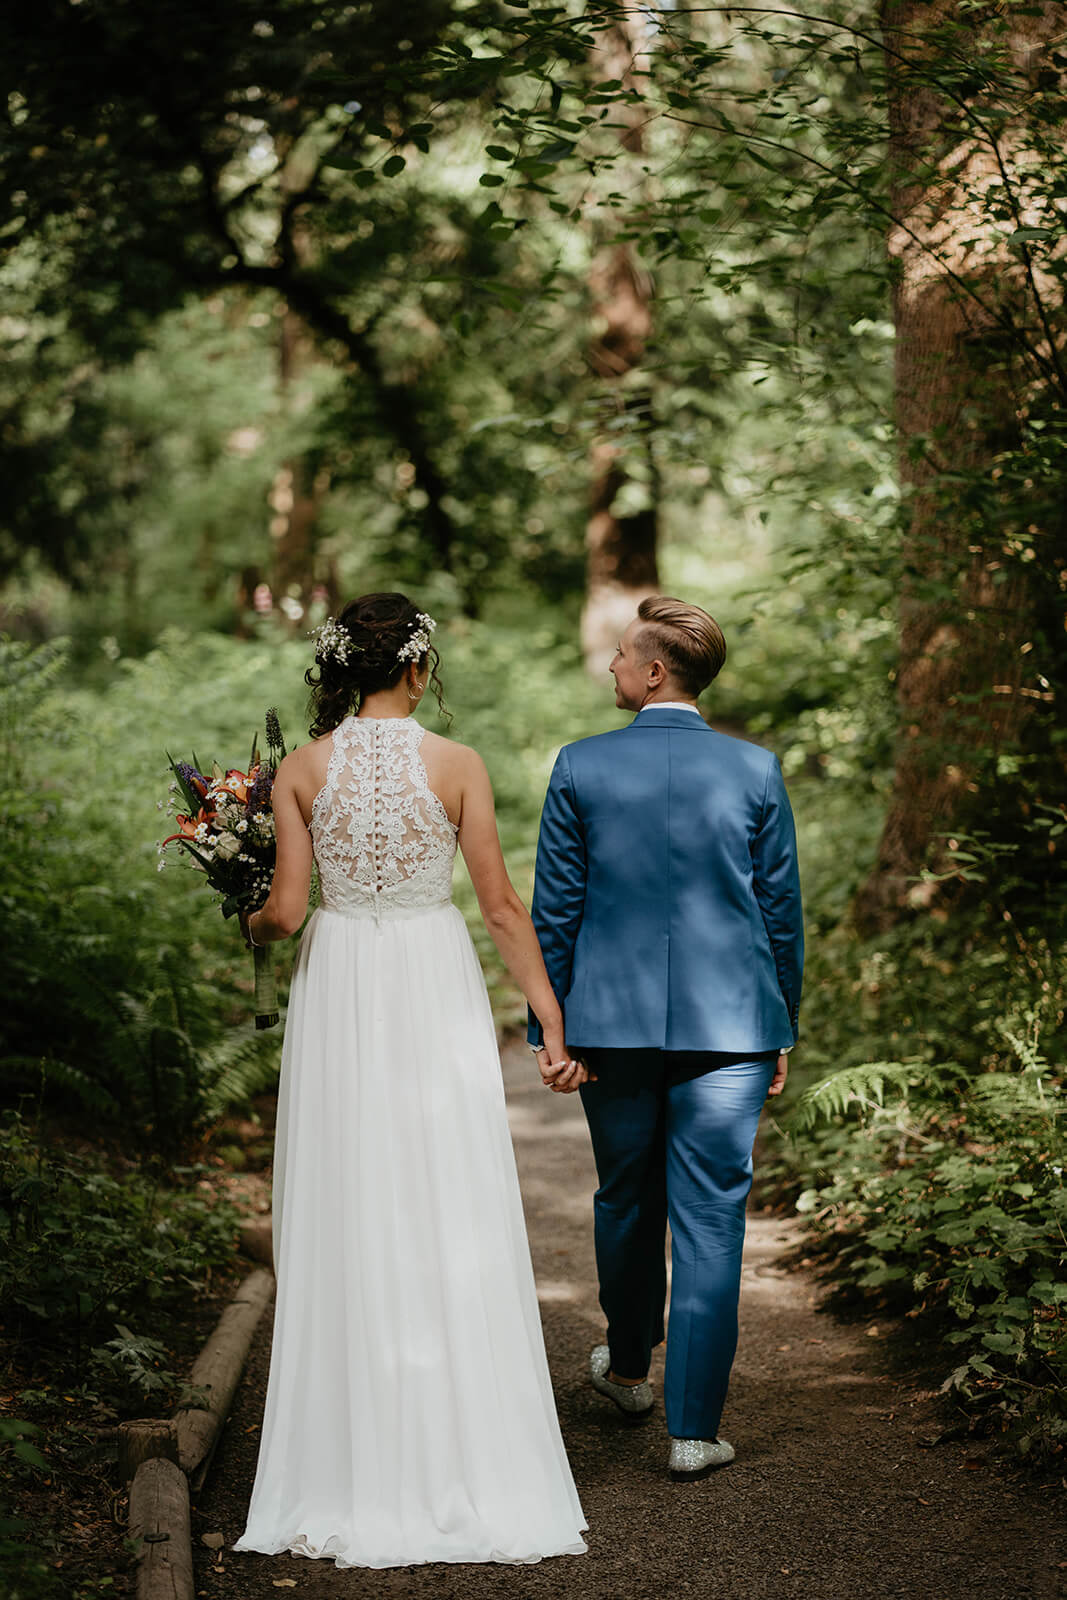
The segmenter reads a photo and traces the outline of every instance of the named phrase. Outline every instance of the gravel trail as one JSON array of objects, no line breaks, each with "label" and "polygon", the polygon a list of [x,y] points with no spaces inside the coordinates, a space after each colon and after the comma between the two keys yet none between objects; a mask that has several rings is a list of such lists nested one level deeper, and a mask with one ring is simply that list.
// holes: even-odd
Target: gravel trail
[{"label": "gravel trail", "polygon": [[[919,1383],[886,1369],[893,1326],[843,1325],[817,1310],[817,1287],[807,1273],[783,1265],[797,1238],[794,1224],[757,1211],[750,1215],[741,1306],[741,1341],[722,1430],[739,1452],[735,1464],[697,1483],[676,1485],[665,1474],[667,1444],[661,1406],[643,1428],[630,1427],[584,1381],[589,1347],[604,1336],[596,1298],[591,1219],[594,1171],[578,1096],[553,1096],[541,1088],[527,1050],[505,1052],[505,1081],[550,1362],[563,1432],[589,1525],[589,1554],[526,1567],[433,1565],[381,1572],[339,1571],[328,1562],[229,1553],[241,1530],[253,1475],[269,1348],[270,1314],[265,1317],[207,1483],[196,1499],[193,1524],[198,1594],[213,1600],[260,1600],[293,1591],[309,1599],[481,1600],[504,1595],[543,1600],[657,1600],[710,1595],[733,1600],[963,1600],[1055,1600],[1067,1592],[1067,1543],[1062,1502],[1051,1491],[1006,1479],[973,1442],[932,1443],[941,1426],[935,1400]],[[202,1534],[223,1534],[221,1562],[201,1543]],[[660,1395],[663,1357],[658,1351],[651,1376]]]}]

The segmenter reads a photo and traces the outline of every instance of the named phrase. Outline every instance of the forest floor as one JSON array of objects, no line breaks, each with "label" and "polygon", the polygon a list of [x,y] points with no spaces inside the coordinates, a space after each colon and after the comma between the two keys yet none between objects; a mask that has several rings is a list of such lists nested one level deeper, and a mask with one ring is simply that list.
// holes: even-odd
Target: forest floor
[{"label": "forest floor", "polygon": [[[894,1323],[843,1322],[820,1310],[819,1286],[797,1260],[798,1224],[758,1208],[750,1214],[741,1305],[741,1338],[723,1430],[738,1451],[735,1464],[694,1484],[674,1484],[665,1471],[667,1440],[661,1408],[662,1350],[652,1366],[658,1406],[650,1424],[632,1429],[586,1384],[588,1349],[604,1335],[596,1296],[591,1223],[592,1161],[579,1098],[544,1092],[524,1047],[505,1051],[505,1081],[550,1363],[564,1437],[589,1526],[589,1554],[526,1567],[432,1565],[384,1571],[338,1570],[330,1562],[231,1553],[243,1526],[254,1471],[270,1344],[270,1313],[265,1316],[207,1483],[193,1504],[197,1592],[211,1600],[259,1600],[290,1590],[314,1600],[366,1597],[474,1600],[505,1595],[550,1600],[673,1600],[674,1596],[718,1595],[733,1600],[957,1600],[977,1592],[985,1600],[1053,1600],[1067,1592],[1067,1533],[1057,1490],[1007,1475],[982,1443],[943,1437],[945,1413],[929,1376],[901,1362],[901,1331]],[[225,1539],[217,1557],[201,1541],[214,1533]]]}]

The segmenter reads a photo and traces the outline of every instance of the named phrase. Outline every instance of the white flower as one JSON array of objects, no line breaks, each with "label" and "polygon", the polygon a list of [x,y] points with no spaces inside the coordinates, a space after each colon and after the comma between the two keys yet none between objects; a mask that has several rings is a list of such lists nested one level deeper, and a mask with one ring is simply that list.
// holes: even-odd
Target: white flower
[{"label": "white flower", "polygon": [[347,630],[332,617],[327,619],[309,635],[315,640],[315,657],[319,662],[331,659],[343,665],[347,664],[349,653],[361,653],[362,648],[356,644]]},{"label": "white flower", "polygon": [[428,615],[420,612],[415,615],[415,630],[397,654],[397,660],[401,662],[408,660],[418,661],[430,649],[430,635],[437,629],[436,621]]},{"label": "white flower", "polygon": [[240,842],[234,834],[224,831],[217,836],[214,843],[215,853],[219,858],[225,861],[230,860],[239,854],[240,848]]},{"label": "white flower", "polygon": [[235,831],[239,834],[244,834],[248,829],[249,825],[247,819],[243,818],[237,822]]}]

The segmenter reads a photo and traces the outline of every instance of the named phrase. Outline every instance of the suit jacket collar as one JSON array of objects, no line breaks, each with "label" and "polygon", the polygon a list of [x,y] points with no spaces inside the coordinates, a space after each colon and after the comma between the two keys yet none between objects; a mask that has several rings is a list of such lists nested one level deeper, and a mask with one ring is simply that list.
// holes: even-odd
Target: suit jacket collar
[{"label": "suit jacket collar", "polygon": [[708,731],[708,725],[699,712],[695,715],[689,710],[670,708],[660,708],[654,704],[644,707],[629,725],[629,729],[648,727],[690,728],[698,732]]}]

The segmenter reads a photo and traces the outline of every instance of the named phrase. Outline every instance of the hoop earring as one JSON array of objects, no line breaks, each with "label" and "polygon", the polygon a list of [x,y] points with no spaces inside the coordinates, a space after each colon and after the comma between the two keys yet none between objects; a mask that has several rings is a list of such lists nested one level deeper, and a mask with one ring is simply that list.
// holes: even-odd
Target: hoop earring
[{"label": "hoop earring", "polygon": [[423,691],[415,692],[408,688],[407,693],[410,701],[417,702],[421,699]]}]

